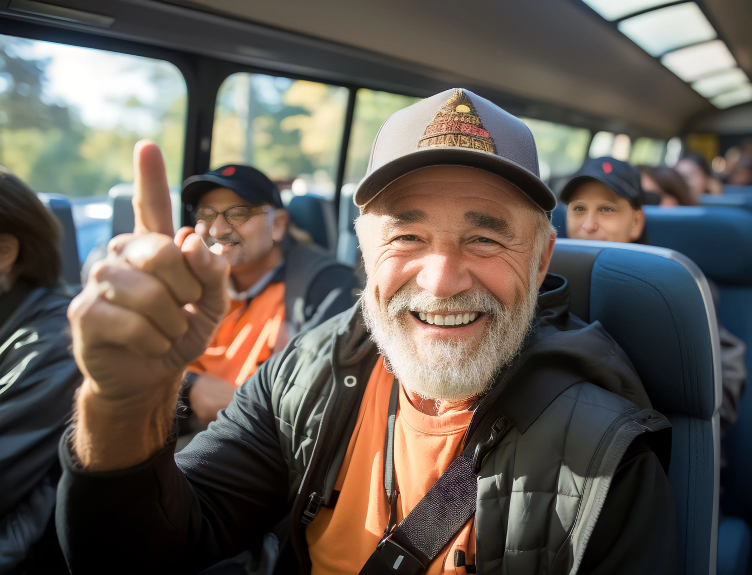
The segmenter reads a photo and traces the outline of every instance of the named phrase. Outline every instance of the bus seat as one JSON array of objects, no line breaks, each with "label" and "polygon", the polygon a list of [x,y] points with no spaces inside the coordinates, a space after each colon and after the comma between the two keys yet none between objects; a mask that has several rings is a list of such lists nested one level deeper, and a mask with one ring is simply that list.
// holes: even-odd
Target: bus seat
[{"label": "bus seat", "polygon": [[132,204],[133,192],[133,185],[129,183],[122,183],[114,186],[110,189],[108,194],[112,201],[112,237],[120,234],[133,232],[135,224],[135,218]]},{"label": "bus seat", "polygon": [[80,265],[75,225],[73,219],[71,202],[66,196],[59,194],[47,194],[39,193],[38,196],[44,205],[46,205],[61,223],[63,230],[63,234],[60,246],[61,250],[63,274],[63,279],[68,283],[74,285],[80,284]]},{"label": "bus seat", "polygon": [[551,223],[557,229],[557,238],[566,238],[566,218],[567,208],[566,204],[557,203],[555,207],[551,212]]},{"label": "bus seat", "polygon": [[752,185],[724,185],[724,194],[743,194],[752,195]]},{"label": "bus seat", "polygon": [[718,315],[722,324],[732,333],[743,340],[748,348],[745,359],[748,375],[746,390],[742,397],[737,421],[727,429],[726,445],[728,465],[723,474],[724,483],[723,507],[726,514],[752,519],[752,458],[750,454],[752,443],[752,326],[752,213],[746,210],[726,207],[685,207],[663,210],[652,209],[647,214],[648,235],[652,243],[680,251],[690,257],[718,287],[719,298]]},{"label": "bus seat", "polygon": [[671,462],[668,476],[675,492],[682,573],[693,575],[716,573],[720,447],[719,439],[720,429],[718,410],[721,398],[720,351],[715,313],[707,281],[695,264],[682,255],[671,250],[641,245],[563,239],[557,241],[549,271],[566,276],[570,284],[572,312],[587,322],[599,321],[630,357],[655,408],[668,417],[673,425]]},{"label": "bus seat", "polygon": [[293,196],[287,205],[291,220],[297,227],[309,233],[316,244],[331,252],[335,251],[337,234],[334,210],[331,202],[322,197],[310,194],[298,196]]},{"label": "bus seat", "polygon": [[339,261],[348,265],[355,267],[360,263],[361,255],[358,240],[356,236],[354,223],[359,214],[359,208],[354,204],[353,195],[356,187],[352,184],[346,184],[342,189],[340,198],[339,211],[337,257]]},{"label": "bus seat", "polygon": [[752,211],[752,194],[729,194],[713,195],[703,194],[700,199],[701,204],[706,206],[735,207],[745,209]]},{"label": "bus seat", "polygon": [[719,532],[717,575],[747,575],[747,571],[752,543],[752,536],[749,525],[745,520],[737,517],[725,517],[721,520]]}]

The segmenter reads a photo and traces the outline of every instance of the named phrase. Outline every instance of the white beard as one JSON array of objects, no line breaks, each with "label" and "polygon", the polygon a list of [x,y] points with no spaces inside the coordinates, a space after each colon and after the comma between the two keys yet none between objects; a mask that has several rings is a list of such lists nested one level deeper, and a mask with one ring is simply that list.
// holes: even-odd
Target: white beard
[{"label": "white beard", "polygon": [[[383,310],[369,281],[364,291],[363,312],[366,325],[391,371],[405,388],[424,398],[445,401],[458,401],[476,397],[489,390],[500,370],[515,358],[532,326],[535,315],[537,300],[536,280],[537,268],[531,269],[528,286],[532,286],[521,300],[508,309],[494,296],[484,290],[475,288],[445,299],[437,299],[412,283],[404,285],[386,304]],[[414,329],[409,327],[410,310],[445,312],[473,310],[486,313],[488,322],[482,335],[472,338],[450,337],[451,331],[447,329],[447,337],[440,339],[415,337]]]}]

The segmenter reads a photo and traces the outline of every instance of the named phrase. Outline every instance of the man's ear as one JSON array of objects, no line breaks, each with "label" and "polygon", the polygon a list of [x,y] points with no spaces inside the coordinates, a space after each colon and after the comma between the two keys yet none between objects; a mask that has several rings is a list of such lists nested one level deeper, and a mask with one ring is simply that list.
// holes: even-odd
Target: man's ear
[{"label": "man's ear", "polygon": [[548,271],[553,252],[555,246],[556,236],[556,232],[551,232],[547,244],[542,251],[538,269],[538,289],[541,286]]},{"label": "man's ear", "polygon": [[0,233],[0,275],[5,275],[10,273],[18,257],[20,246],[18,239],[13,235],[6,233]]},{"label": "man's ear", "polygon": [[273,214],[273,220],[272,237],[274,242],[277,243],[282,241],[286,233],[289,221],[289,214],[287,210],[283,209],[276,209]]},{"label": "man's ear", "polygon": [[629,235],[630,241],[636,241],[641,237],[645,227],[646,221],[645,213],[642,209],[638,209],[635,213],[633,221],[632,228]]}]

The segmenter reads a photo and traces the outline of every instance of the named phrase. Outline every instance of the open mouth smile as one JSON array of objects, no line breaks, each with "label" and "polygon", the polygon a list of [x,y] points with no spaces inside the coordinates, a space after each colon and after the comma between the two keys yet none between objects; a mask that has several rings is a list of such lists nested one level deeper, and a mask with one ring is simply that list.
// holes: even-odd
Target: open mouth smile
[{"label": "open mouth smile", "polygon": [[415,311],[409,312],[423,324],[439,326],[449,328],[460,327],[468,325],[476,321],[485,314],[481,312],[468,312],[440,314]]}]

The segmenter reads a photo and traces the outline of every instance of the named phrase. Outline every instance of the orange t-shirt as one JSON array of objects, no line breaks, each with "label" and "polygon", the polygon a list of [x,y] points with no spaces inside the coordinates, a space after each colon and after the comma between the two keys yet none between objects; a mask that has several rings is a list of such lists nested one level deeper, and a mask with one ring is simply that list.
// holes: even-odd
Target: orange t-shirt
[{"label": "orange t-shirt", "polygon": [[[383,360],[379,360],[369,379],[360,408],[356,425],[335,484],[340,494],[334,509],[322,508],[306,531],[313,575],[336,574],[357,574],[376,548],[388,522],[389,506],[384,487],[384,448],[389,399],[394,377],[385,368]],[[462,450],[464,434],[472,416],[472,411],[450,411],[440,416],[429,416],[418,411],[406,397],[404,390],[400,387],[399,408],[395,423],[394,456],[396,480],[400,494],[398,500],[398,522],[409,513]],[[454,568],[455,550],[465,551],[467,564],[475,564],[475,541],[474,522],[472,518],[432,562],[427,573],[433,575],[447,573],[465,575],[465,567]]]},{"label": "orange t-shirt", "polygon": [[284,300],[285,286],[283,282],[275,282],[270,284],[248,303],[232,300],[230,310],[221,323],[215,336],[203,355],[187,367],[188,371],[219,376],[229,382],[239,386],[257,370],[258,366],[268,359],[274,351],[285,317],[285,307]]}]

